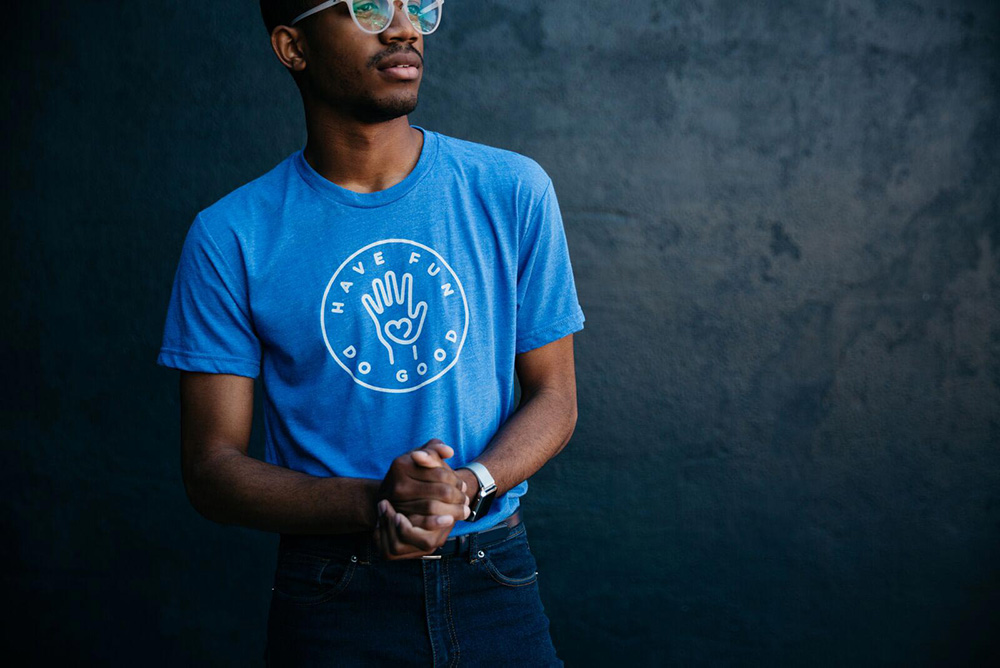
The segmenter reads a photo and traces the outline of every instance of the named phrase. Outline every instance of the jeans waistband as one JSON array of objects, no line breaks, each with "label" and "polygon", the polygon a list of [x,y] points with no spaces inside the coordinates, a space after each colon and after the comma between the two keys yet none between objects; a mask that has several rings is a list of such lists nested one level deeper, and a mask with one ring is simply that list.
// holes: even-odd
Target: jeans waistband
[{"label": "jeans waistband", "polygon": [[[369,561],[376,547],[371,532],[336,534],[280,534],[280,550],[301,550],[321,555],[342,551],[346,549],[351,550],[365,562]],[[494,526],[484,530],[450,537],[430,555],[426,555],[421,559],[440,559],[447,556],[457,556],[468,555],[473,547],[489,545],[506,539],[522,521],[521,509],[519,506],[511,515]]]}]

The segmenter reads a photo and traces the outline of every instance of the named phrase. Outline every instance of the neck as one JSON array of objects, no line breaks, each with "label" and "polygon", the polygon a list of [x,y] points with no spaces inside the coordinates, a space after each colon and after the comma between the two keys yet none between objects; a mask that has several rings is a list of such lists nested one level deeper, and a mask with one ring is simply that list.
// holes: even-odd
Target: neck
[{"label": "neck", "polygon": [[318,173],[337,185],[356,192],[369,193],[384,190],[402,181],[415,167],[422,151],[423,134],[410,126],[407,115],[379,123],[363,123],[351,118],[330,114],[317,114],[307,118],[308,139],[302,155]]}]

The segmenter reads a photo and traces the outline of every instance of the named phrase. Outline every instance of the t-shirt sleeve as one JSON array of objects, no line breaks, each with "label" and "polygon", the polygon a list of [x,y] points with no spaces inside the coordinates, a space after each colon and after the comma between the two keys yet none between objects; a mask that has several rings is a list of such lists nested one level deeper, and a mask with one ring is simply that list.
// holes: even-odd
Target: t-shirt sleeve
[{"label": "t-shirt sleeve", "polygon": [[209,233],[199,213],[190,227],[183,245],[168,306],[161,347],[156,361],[158,365],[189,371],[232,374],[256,378],[260,370],[261,347],[251,319],[244,272],[231,265]]},{"label": "t-shirt sleeve", "polygon": [[537,348],[582,329],[585,317],[578,298],[561,213],[551,179],[546,190],[532,212],[519,247],[517,287],[517,316],[515,353],[519,353]]}]

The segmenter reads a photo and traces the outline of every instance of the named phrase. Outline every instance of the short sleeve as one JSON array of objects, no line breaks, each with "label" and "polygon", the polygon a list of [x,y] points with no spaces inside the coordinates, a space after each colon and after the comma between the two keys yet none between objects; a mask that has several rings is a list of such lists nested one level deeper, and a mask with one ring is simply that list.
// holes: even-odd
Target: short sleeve
[{"label": "short sleeve", "polygon": [[550,179],[546,190],[532,212],[518,250],[516,354],[537,348],[582,329],[585,317],[578,299],[560,207]]},{"label": "short sleeve", "polygon": [[234,271],[198,215],[190,227],[183,245],[168,306],[161,347],[156,361],[158,365],[190,371],[233,374],[255,378],[259,375],[261,347],[250,317],[247,288],[242,271]]}]

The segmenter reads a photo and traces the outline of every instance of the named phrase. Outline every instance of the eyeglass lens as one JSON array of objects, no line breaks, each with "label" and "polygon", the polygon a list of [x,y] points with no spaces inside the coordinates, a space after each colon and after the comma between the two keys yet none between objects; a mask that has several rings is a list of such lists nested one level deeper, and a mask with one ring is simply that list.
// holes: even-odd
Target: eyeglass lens
[{"label": "eyeglass lens", "polygon": [[[372,32],[381,32],[389,23],[395,0],[353,0],[351,5],[354,18],[363,29]],[[404,0],[403,4],[405,12],[415,29],[424,34],[432,32],[437,26],[440,21],[442,4],[439,0]]]}]

